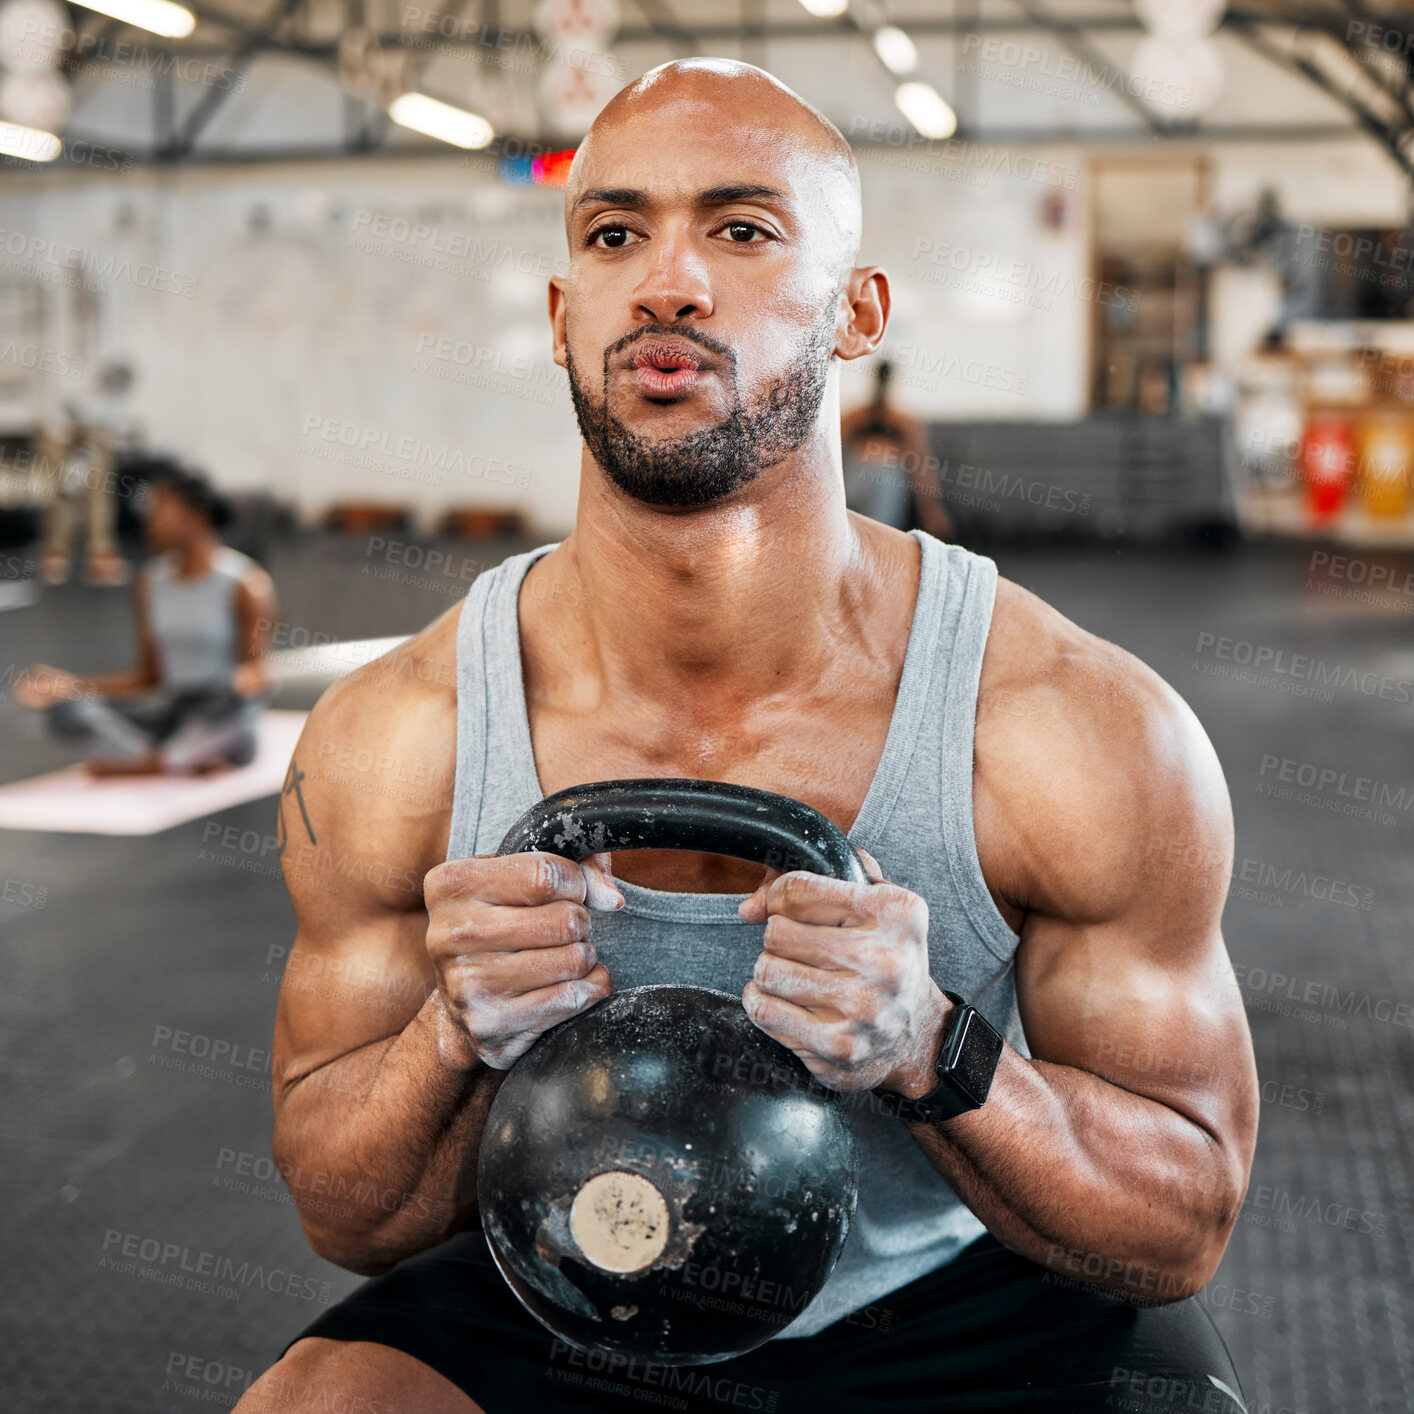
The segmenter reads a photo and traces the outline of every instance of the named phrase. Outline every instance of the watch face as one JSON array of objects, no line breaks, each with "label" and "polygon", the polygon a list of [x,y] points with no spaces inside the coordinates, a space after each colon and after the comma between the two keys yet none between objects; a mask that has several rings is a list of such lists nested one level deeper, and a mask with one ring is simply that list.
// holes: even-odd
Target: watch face
[{"label": "watch face", "polygon": [[950,1073],[953,1080],[967,1092],[978,1106],[986,1099],[1003,1045],[1002,1038],[976,1011],[969,1011],[965,1018],[961,1034],[956,1040]]}]

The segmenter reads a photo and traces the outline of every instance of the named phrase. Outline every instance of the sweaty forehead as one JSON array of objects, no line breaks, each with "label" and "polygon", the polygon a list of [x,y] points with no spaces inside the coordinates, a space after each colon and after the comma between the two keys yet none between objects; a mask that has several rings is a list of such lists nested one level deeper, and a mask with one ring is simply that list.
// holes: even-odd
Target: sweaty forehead
[{"label": "sweaty forehead", "polygon": [[839,132],[814,109],[760,70],[723,61],[689,61],[656,69],[620,93],[602,112],[576,154],[565,193],[566,231],[573,229],[576,203],[588,191],[606,188],[642,190],[652,201],[674,201],[708,189],[741,184],[772,186],[794,200],[803,227],[824,223],[826,236],[845,239],[852,254],[858,238],[858,181],[852,153]]}]

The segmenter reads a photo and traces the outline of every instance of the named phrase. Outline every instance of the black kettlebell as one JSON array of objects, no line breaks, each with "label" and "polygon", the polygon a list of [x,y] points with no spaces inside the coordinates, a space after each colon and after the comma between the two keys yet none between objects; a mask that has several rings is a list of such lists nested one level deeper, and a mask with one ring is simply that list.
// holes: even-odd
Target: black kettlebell
[{"label": "black kettlebell", "polygon": [[[547,1032],[507,1073],[485,1120],[477,1170],[482,1226],[498,1267],[517,1298],[553,1334],[577,1349],[605,1348],[674,1366],[730,1359],[762,1344],[796,1318],[825,1285],[843,1247],[857,1198],[853,1136],[840,1094],[820,1085],[796,1056],[750,1022],[737,995],[694,986],[658,985],[625,989]],[[828,818],[788,797],[726,783],[652,778],[585,784],[551,795],[517,821],[496,852],[543,850],[577,860],[604,851],[674,848],[724,855],[866,883],[869,877],[844,834]]]}]

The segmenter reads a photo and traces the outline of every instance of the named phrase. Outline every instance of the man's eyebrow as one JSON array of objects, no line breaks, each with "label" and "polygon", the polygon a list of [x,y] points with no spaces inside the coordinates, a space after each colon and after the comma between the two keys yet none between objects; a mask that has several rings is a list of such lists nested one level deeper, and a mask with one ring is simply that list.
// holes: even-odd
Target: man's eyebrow
[{"label": "man's eyebrow", "polygon": [[[763,199],[771,200],[793,211],[797,205],[788,193],[765,185],[740,183],[721,185],[697,193],[696,204],[703,206],[718,206],[740,201]],[[573,204],[571,215],[587,204],[601,204],[632,209],[643,209],[652,203],[647,193],[639,189],[626,188],[592,188],[581,194]]]},{"label": "man's eyebrow", "polygon": [[572,213],[577,212],[582,205],[595,203],[638,209],[648,205],[649,199],[646,193],[638,189],[628,188],[593,188],[582,193],[573,204]]},{"label": "man's eyebrow", "polygon": [[697,200],[699,205],[708,206],[721,205],[764,198],[775,202],[793,210],[796,204],[787,193],[764,185],[754,184],[729,184],[711,188],[699,193]]}]

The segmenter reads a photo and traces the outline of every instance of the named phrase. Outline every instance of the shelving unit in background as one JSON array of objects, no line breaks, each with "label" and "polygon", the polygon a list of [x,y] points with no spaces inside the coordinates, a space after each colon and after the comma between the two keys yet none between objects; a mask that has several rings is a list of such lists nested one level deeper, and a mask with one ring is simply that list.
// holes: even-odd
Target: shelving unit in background
[{"label": "shelving unit in background", "polygon": [[1283,348],[1263,354],[1270,397],[1284,385],[1290,406],[1283,423],[1292,432],[1264,439],[1255,431],[1233,449],[1236,504],[1240,523],[1249,531],[1286,537],[1321,538],[1355,546],[1414,549],[1414,321],[1358,321],[1302,320],[1292,322]]}]

